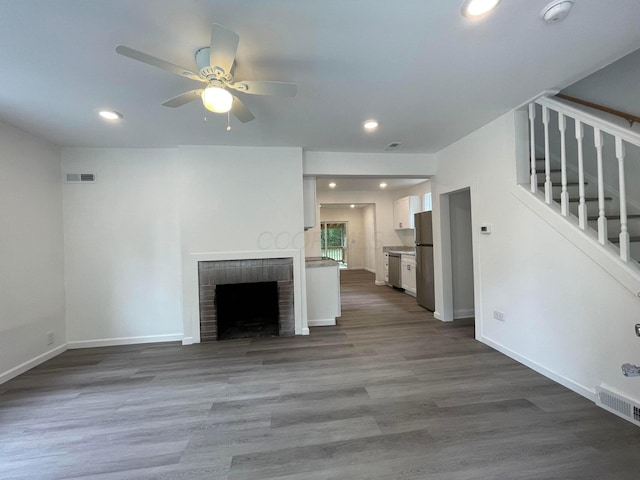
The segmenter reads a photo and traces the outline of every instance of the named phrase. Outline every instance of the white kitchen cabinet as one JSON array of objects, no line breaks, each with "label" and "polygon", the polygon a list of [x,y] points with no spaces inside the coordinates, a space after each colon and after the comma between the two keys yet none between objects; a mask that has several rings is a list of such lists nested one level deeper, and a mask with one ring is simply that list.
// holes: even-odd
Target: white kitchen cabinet
[{"label": "white kitchen cabinet", "polygon": [[389,281],[389,254],[388,252],[384,252],[384,280],[388,285]]},{"label": "white kitchen cabinet", "polygon": [[304,222],[304,230],[306,230],[315,227],[317,222],[316,219],[316,177],[312,177],[303,177],[303,200]]},{"label": "white kitchen cabinet", "polygon": [[404,292],[414,296],[416,295],[416,262],[415,255],[406,255],[402,254],[401,257],[401,278],[402,288],[406,291]]},{"label": "white kitchen cabinet", "polygon": [[421,201],[419,196],[415,195],[401,198],[394,201],[394,229],[414,229],[414,214],[421,210]]}]

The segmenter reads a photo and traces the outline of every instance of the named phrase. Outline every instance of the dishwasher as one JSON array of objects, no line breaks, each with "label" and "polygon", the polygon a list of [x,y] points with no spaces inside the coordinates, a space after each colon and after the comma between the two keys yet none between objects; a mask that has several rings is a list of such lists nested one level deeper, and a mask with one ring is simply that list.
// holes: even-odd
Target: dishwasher
[{"label": "dishwasher", "polygon": [[401,254],[397,253],[389,253],[389,282],[393,287],[398,288],[402,288],[401,273]]}]

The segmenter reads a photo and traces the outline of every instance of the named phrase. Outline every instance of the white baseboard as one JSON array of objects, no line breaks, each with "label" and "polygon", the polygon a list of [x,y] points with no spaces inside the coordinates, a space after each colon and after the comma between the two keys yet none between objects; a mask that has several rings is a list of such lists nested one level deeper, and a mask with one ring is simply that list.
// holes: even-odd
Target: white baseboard
[{"label": "white baseboard", "polygon": [[322,319],[308,320],[308,323],[309,327],[328,326],[335,326],[336,324],[336,319],[334,318],[331,318],[327,319]]},{"label": "white baseboard", "polygon": [[375,280],[375,285],[380,286],[386,285],[388,284],[384,281],[381,281]]},{"label": "white baseboard", "polygon": [[458,319],[474,317],[475,315],[475,309],[473,308],[468,308],[466,309],[462,309],[454,310],[454,319]]},{"label": "white baseboard", "polygon": [[4,383],[10,380],[56,356],[67,350],[67,345],[63,344],[36,357],[1,374],[0,375],[0,384]]},{"label": "white baseboard", "polygon": [[302,333],[300,334],[305,335],[309,335],[310,333],[310,331],[308,327],[302,329]]},{"label": "white baseboard", "polygon": [[193,337],[183,337],[182,341],[182,345],[191,345],[195,342],[193,342]]},{"label": "white baseboard", "polygon": [[530,368],[544,376],[556,382],[594,402],[596,401],[596,396],[595,389],[591,389],[546,368],[531,360],[516,353],[504,346],[483,336],[479,340],[489,346],[524,365]]},{"label": "white baseboard", "polygon": [[96,347],[112,346],[136,344],[164,342],[183,341],[184,337],[183,334],[168,334],[164,335],[155,335],[132,337],[125,337],[102,339],[79,341],[72,341],[67,343],[67,347],[70,349],[91,348]]},{"label": "white baseboard", "polygon": [[374,273],[375,275],[376,271],[374,267],[374,269],[365,267],[363,269],[371,273]]},{"label": "white baseboard", "polygon": [[413,297],[415,297],[417,296],[416,292],[408,289],[404,289],[404,293]]},{"label": "white baseboard", "polygon": [[434,311],[433,314],[434,318],[443,322],[449,322],[453,321],[453,318],[449,320],[444,319],[441,313],[437,311]]}]

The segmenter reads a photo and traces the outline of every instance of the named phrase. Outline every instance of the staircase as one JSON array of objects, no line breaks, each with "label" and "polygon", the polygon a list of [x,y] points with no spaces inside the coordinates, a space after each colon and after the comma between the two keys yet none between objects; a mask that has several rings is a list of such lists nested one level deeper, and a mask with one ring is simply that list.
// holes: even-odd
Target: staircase
[{"label": "staircase", "polygon": [[[640,260],[640,189],[636,188],[640,179],[640,135],[632,130],[602,119],[552,98],[540,98],[528,106],[529,132],[530,191],[583,231],[609,250],[614,249],[623,262],[637,267]],[[632,185],[631,197],[627,196],[627,185]],[[627,151],[631,151],[634,156],[627,156]]]}]

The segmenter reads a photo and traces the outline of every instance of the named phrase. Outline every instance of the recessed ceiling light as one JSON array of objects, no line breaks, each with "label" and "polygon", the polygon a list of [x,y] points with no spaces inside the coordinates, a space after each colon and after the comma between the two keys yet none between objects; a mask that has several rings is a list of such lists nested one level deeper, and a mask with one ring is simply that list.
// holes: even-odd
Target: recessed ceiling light
[{"label": "recessed ceiling light", "polygon": [[351,208],[355,208],[355,204],[351,204],[350,207]]},{"label": "recessed ceiling light", "polygon": [[385,188],[387,187],[387,183],[382,182],[382,183],[379,184],[380,188]]},{"label": "recessed ceiling light", "polygon": [[116,111],[110,110],[99,110],[98,113],[101,117],[107,120],[113,121],[122,119],[123,115],[120,113]]},{"label": "recessed ceiling light", "polygon": [[367,130],[373,130],[377,128],[379,124],[376,120],[367,120],[363,125],[363,127]]},{"label": "recessed ceiling light", "polygon": [[474,17],[478,17],[483,15],[494,9],[500,2],[502,0],[465,0],[461,8],[461,11],[464,16],[473,18]]},{"label": "recessed ceiling light", "polygon": [[329,182],[329,186],[330,188],[334,188],[336,187],[336,183],[332,182],[330,184]]}]

